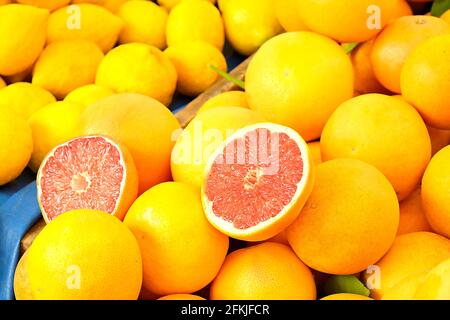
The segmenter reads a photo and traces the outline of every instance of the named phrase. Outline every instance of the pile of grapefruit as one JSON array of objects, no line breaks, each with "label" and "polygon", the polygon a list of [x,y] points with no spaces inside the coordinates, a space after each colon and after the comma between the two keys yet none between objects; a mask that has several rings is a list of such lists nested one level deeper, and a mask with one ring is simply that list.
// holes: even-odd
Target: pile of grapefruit
[{"label": "pile of grapefruit", "polygon": [[[91,1],[47,1],[45,9],[35,7],[39,1],[16,1],[20,3],[0,5],[0,73],[10,85],[0,90],[0,186],[13,181],[28,164],[36,173],[37,197],[46,225],[17,265],[14,283],[16,299],[150,299],[173,300],[272,299],[289,300],[450,299],[450,10],[450,1],[354,0],[217,1],[196,0],[158,1],[161,6],[149,1],[102,1],[101,5],[85,4]],[[218,79],[217,69],[227,70],[222,53],[224,37],[239,53],[252,56],[241,90],[226,92],[208,100],[184,129],[167,107],[175,91],[195,97]],[[145,13],[166,21],[163,28],[145,26]],[[113,33],[106,33],[93,22],[102,14]],[[30,22],[6,37],[2,37],[20,18]],[[77,12],[89,28],[75,26]],[[31,71],[31,83],[23,82]],[[42,37],[35,36],[41,29],[45,31]],[[69,12],[74,20],[65,20]]]}]

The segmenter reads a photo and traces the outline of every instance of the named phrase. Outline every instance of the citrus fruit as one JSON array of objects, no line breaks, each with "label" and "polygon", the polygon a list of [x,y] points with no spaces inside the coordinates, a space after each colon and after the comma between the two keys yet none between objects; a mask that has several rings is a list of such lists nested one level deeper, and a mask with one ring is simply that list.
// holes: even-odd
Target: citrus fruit
[{"label": "citrus fruit", "polygon": [[205,179],[202,189],[202,197],[204,210],[209,221],[214,227],[233,238],[248,241],[261,241],[269,239],[282,231],[296,219],[311,192],[314,183],[313,166],[308,147],[299,134],[290,128],[269,123],[261,123],[245,127],[229,137],[209,158],[205,171]]},{"label": "citrus fruit", "polygon": [[85,106],[79,103],[64,101],[60,101],[48,105],[35,112],[29,119],[28,123],[32,131],[33,139],[33,150],[29,165],[32,170],[36,172],[45,156],[56,146],[80,135],[78,128],[78,122]]},{"label": "citrus fruit", "polygon": [[307,30],[308,29],[301,19],[299,15],[298,4],[298,0],[279,0],[275,2],[275,11],[278,21],[286,32]]},{"label": "citrus fruit", "polygon": [[303,264],[288,246],[276,243],[267,242],[254,246],[238,250],[228,255],[218,275],[211,285],[210,295],[212,300],[314,300],[316,296],[316,288],[312,274],[308,267]]},{"label": "citrus fruit", "polygon": [[48,10],[17,4],[8,4],[0,7],[0,75],[8,76],[16,74],[21,72],[32,66],[41,53],[46,41],[47,27],[47,22],[49,14]]},{"label": "citrus fruit", "polygon": [[324,294],[329,295],[337,294],[341,293],[361,295],[366,297],[370,295],[370,289],[366,288],[359,278],[359,273],[357,276],[353,275],[331,275],[323,284],[322,290]]},{"label": "citrus fruit", "polygon": [[235,50],[244,55],[250,55],[256,51],[261,45],[274,36],[282,32],[283,28],[278,21],[276,14],[275,5],[276,1],[268,0],[227,0],[225,5],[223,5],[222,13],[227,39]]},{"label": "citrus fruit", "polygon": [[421,188],[419,187],[410,194],[407,198],[400,202],[400,221],[398,230],[397,234],[399,235],[408,233],[424,231],[431,231],[431,228],[426,218],[422,203],[421,192]]},{"label": "citrus fruit", "polygon": [[211,86],[216,80],[220,78],[219,74],[212,70],[211,65],[225,72],[227,71],[227,63],[221,51],[209,43],[201,41],[194,41],[192,42],[185,42],[172,46],[165,50],[165,53],[177,70],[178,77],[177,90],[182,94],[189,96],[197,96]]},{"label": "citrus fruit", "polygon": [[344,0],[340,1],[328,0],[303,0],[298,2],[300,17],[305,25],[312,31],[328,36],[340,42],[364,42],[374,37],[391,19],[398,10],[399,0]]},{"label": "citrus fruit", "polygon": [[4,106],[9,107],[22,116],[27,119],[35,112],[45,106],[56,101],[55,97],[48,91],[36,85],[25,82],[17,82],[1,89],[0,90],[0,109]]},{"label": "citrus fruit", "polygon": [[310,151],[311,157],[314,165],[318,165],[323,162],[322,161],[320,145],[320,142],[318,141],[314,141],[316,142],[312,142],[308,143],[308,147]]},{"label": "citrus fruit", "polygon": [[204,170],[207,162],[214,151],[219,146],[232,134],[238,129],[253,124],[264,121],[264,118],[253,111],[238,107],[219,107],[198,114],[189,124],[178,138],[172,152],[171,161],[171,170],[174,181],[189,183],[200,188],[204,181]]},{"label": "citrus fruit", "polygon": [[450,34],[432,37],[416,47],[409,56],[406,61],[402,70],[401,77],[401,88],[404,98],[414,106],[421,114],[427,124],[439,129],[450,129],[450,109],[447,107],[450,102],[450,79],[448,76],[450,73],[450,41]]},{"label": "citrus fruit", "polygon": [[122,20],[103,7],[87,3],[77,5],[74,5],[62,8],[56,11],[51,14],[48,23],[47,43],[51,43],[56,41],[65,40],[83,39],[91,41],[97,44],[102,51],[106,53],[114,46],[118,39],[121,30],[123,26]]},{"label": "citrus fruit", "polygon": [[199,296],[190,294],[171,294],[173,295],[169,295],[159,298],[158,300],[198,300],[207,300]]},{"label": "citrus fruit", "polygon": [[306,141],[314,140],[320,137],[323,127],[331,114],[339,104],[353,96],[353,75],[352,66],[349,58],[338,44],[328,38],[309,32],[291,32],[274,37],[265,43],[255,55],[249,65],[246,76],[246,91],[250,108],[263,115],[267,120],[287,126],[297,130]]},{"label": "citrus fruit", "polygon": [[101,6],[105,8],[114,13],[116,13],[122,5],[128,1],[130,0],[72,0],[73,5],[74,4],[89,3]]},{"label": "citrus fruit", "polygon": [[371,53],[371,59],[376,77],[382,85],[391,91],[397,93],[401,93],[400,82],[400,74],[405,61],[411,52],[422,42],[434,36],[444,34],[450,34],[450,25],[441,19],[431,16],[405,16],[395,20],[385,27],[376,39],[373,45]]},{"label": "citrus fruit", "polygon": [[441,14],[441,19],[442,19],[448,23],[450,23],[450,9],[448,10],[442,15]]},{"label": "citrus fruit", "polygon": [[424,300],[450,300],[450,259],[447,259],[432,269],[424,278],[422,282],[418,285],[417,290],[414,296],[415,299]]},{"label": "citrus fruit", "polygon": [[230,91],[224,92],[216,96],[211,98],[202,105],[198,112],[198,113],[202,112],[219,107],[226,107],[232,106],[236,107],[249,108],[246,94],[242,91],[232,90]]},{"label": "citrus fruit", "polygon": [[[416,232],[398,236],[395,240],[392,246],[383,258],[376,263],[380,273],[379,278],[380,282],[371,291],[371,298],[380,299],[396,285],[408,277],[430,270],[442,261],[450,258],[450,240],[436,234],[428,232]],[[371,276],[366,272],[365,277]]]},{"label": "citrus fruit", "polygon": [[104,212],[93,210],[75,210],[64,214],[60,216],[45,227],[36,238],[29,249],[26,266],[30,286],[33,297],[38,300],[45,299],[66,300],[70,299],[81,300],[128,300],[137,299],[142,281],[142,262],[138,244],[132,233],[118,219]]},{"label": "citrus fruit", "polygon": [[[287,237],[286,229],[276,235],[266,241],[269,242],[274,242],[282,244],[289,246],[289,243]],[[256,242],[249,242],[249,246],[250,245]]]},{"label": "citrus fruit", "polygon": [[421,273],[411,275],[400,281],[395,285],[391,288],[386,291],[381,298],[381,300],[414,300],[414,296],[420,283],[423,281],[427,273],[426,271]]},{"label": "citrus fruit", "polygon": [[132,1],[128,1],[122,5],[117,13],[124,23],[124,26],[120,34],[119,41],[121,43],[140,42],[152,45],[162,50],[166,47],[166,28],[168,17],[167,11],[150,1],[140,1],[134,0]]},{"label": "citrus fruit", "polygon": [[43,161],[37,175],[37,195],[43,217],[47,224],[61,214],[76,209],[95,209],[111,214],[122,220],[131,204],[137,198],[138,181],[136,169],[132,158],[125,146],[120,146],[109,138],[101,136],[89,136],[85,137],[79,137],[57,146],[49,153]]},{"label": "citrus fruit", "polygon": [[373,45],[374,40],[369,40],[359,45],[352,51],[350,56],[352,61],[355,79],[354,87],[356,91],[362,94],[369,93],[381,93],[388,94],[389,90],[382,86],[375,76],[372,63],[370,57]]},{"label": "citrus fruit", "polygon": [[191,41],[204,41],[214,45],[217,49],[222,50],[224,43],[224,28],[221,15],[219,11],[214,5],[207,1],[203,0],[184,0],[170,11],[169,17],[167,23],[167,43],[169,47],[181,43]]},{"label": "citrus fruit", "polygon": [[5,77],[5,80],[10,84],[12,84],[18,82],[31,82],[32,77],[32,73],[34,66],[34,64],[30,66],[25,70],[21,72],[11,75]]},{"label": "citrus fruit", "polygon": [[78,88],[72,91],[65,97],[64,101],[68,101],[80,103],[86,106],[90,105],[102,99],[114,94],[114,91],[106,87],[94,84],[90,84]]},{"label": "citrus fruit", "polygon": [[0,89],[6,86],[7,85],[3,78],[0,77]]},{"label": "citrus fruit", "polygon": [[46,9],[52,11],[61,7],[65,6],[69,4],[71,0],[44,0],[46,1],[38,0],[16,0],[16,2],[21,4],[30,5]]},{"label": "citrus fruit", "polygon": [[436,154],[431,161],[428,166],[423,177],[422,184],[422,198],[425,215],[433,230],[447,237],[450,237],[450,196],[448,191],[450,183],[450,146],[448,146]]},{"label": "citrus fruit", "polygon": [[19,260],[15,270],[13,283],[13,287],[16,300],[32,300],[33,298],[26,269],[28,251],[26,251]]},{"label": "citrus fruit", "polygon": [[64,41],[53,42],[46,47],[39,58],[34,68],[32,83],[41,87],[49,91],[59,99],[63,99],[66,95],[75,89],[88,84],[94,83],[96,71],[103,57],[102,51],[92,42],[85,40],[68,40]]},{"label": "citrus fruit", "polygon": [[22,172],[30,159],[33,148],[33,144],[31,131],[24,118],[19,115],[14,111],[7,107],[2,107],[0,110],[0,163],[2,164],[0,167],[0,186],[7,184],[17,178]]},{"label": "citrus fruit", "polygon": [[[184,0],[157,0],[157,3],[161,6],[165,8],[170,11],[170,10]],[[217,1],[213,0],[207,0],[210,2],[214,4]]]},{"label": "citrus fruit", "polygon": [[203,212],[198,189],[183,183],[167,182],[153,187],[139,197],[131,207],[124,221],[137,238],[142,252],[144,276],[143,285],[145,289],[159,296],[180,293],[193,293],[208,285],[216,276],[225,258],[228,248],[228,238],[213,228],[207,221]]},{"label": "citrus fruit", "polygon": [[175,143],[173,135],[179,128],[177,120],[166,107],[154,99],[138,94],[115,94],[87,107],[81,116],[80,123],[80,133],[90,135],[100,134],[109,136],[127,147],[131,154],[137,167],[139,179],[139,193],[142,193],[154,185],[170,179],[170,154]]},{"label": "citrus fruit", "polygon": [[416,187],[431,157],[431,143],[426,126],[417,111],[410,105],[403,100],[380,94],[366,94],[351,99],[343,103],[333,114],[325,126],[321,139],[321,148],[323,161],[339,158],[353,158],[365,161],[375,166],[387,177],[394,187],[400,201],[405,199]]},{"label": "citrus fruit", "polygon": [[439,151],[450,144],[450,130],[442,130],[438,129],[428,126],[428,132],[430,136],[432,147],[432,155],[434,155]]},{"label": "citrus fruit", "polygon": [[374,300],[370,298],[362,295],[347,293],[340,293],[338,294],[329,295],[320,299],[321,300],[355,300],[353,301],[360,300]]},{"label": "citrus fruit", "polygon": [[287,232],[290,245],[304,263],[315,270],[326,273],[340,275],[354,274],[363,270],[380,259],[391,246],[396,234],[399,220],[399,205],[393,189],[388,180],[376,168],[359,160],[351,159],[337,159],[322,163],[316,167],[316,180],[312,193],[300,214],[294,223],[288,227]]},{"label": "citrus fruit", "polygon": [[[96,84],[107,87],[119,93],[139,93],[154,98],[164,104],[169,106],[176,87],[177,77],[176,70],[170,61],[158,48],[142,43],[131,43],[118,46],[109,52],[100,64],[96,77]],[[139,64],[139,68],[134,67]]]}]

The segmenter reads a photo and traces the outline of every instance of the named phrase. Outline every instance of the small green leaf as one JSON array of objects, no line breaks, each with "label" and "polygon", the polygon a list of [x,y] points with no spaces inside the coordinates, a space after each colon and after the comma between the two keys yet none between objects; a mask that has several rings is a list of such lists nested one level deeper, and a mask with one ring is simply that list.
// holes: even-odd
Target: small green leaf
[{"label": "small green leaf", "polygon": [[353,43],[348,43],[342,44],[342,46],[344,50],[348,55],[350,53],[360,44],[356,42],[351,42]]},{"label": "small green leaf", "polygon": [[431,10],[431,14],[434,16],[439,17],[448,10],[450,9],[450,0],[435,0],[433,3]]},{"label": "small green leaf", "polygon": [[356,276],[350,275],[340,275],[336,276],[331,276],[326,282],[323,289],[326,295],[330,295],[340,293],[348,293],[361,295],[366,296],[370,296],[370,290],[366,288],[360,280]]},{"label": "small green leaf", "polygon": [[243,89],[245,89],[245,85],[244,81],[238,79],[223,71],[212,65],[209,65],[210,68],[217,73],[222,77],[238,86]]}]

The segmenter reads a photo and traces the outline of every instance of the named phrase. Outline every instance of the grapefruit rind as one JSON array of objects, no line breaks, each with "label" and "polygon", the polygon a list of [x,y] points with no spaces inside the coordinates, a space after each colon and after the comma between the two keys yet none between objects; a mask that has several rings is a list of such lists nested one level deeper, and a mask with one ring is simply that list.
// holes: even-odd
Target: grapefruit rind
[{"label": "grapefruit rind", "polygon": [[[137,172],[133,159],[125,147],[116,142],[111,138],[104,135],[88,135],[71,139],[53,148],[46,156],[43,160],[37,173],[36,182],[38,203],[44,220],[48,225],[56,216],[52,219],[49,219],[46,211],[41,201],[42,193],[41,180],[43,176],[42,170],[47,162],[54,154],[57,149],[68,145],[72,142],[80,139],[99,138],[103,139],[116,148],[119,154],[119,162],[123,169],[123,178],[120,184],[119,193],[114,209],[111,213],[111,215],[116,216],[119,220],[123,220],[127,210],[137,196],[138,183]],[[94,208],[73,208],[70,210],[83,209],[96,209]]]},{"label": "grapefruit rind", "polygon": [[[242,128],[226,139],[214,152],[210,157],[205,168],[205,179],[201,189],[202,203],[206,217],[211,224],[218,230],[234,239],[253,242],[264,241],[276,235],[281,232],[292,223],[298,216],[312,191],[314,183],[314,168],[313,161],[306,142],[296,131],[288,127],[272,123],[259,123]],[[256,225],[243,230],[235,227],[232,222],[228,222],[215,214],[212,208],[213,202],[209,200],[206,194],[205,189],[211,168],[216,159],[224,150],[227,145],[234,140],[242,137],[246,134],[257,129],[267,129],[271,132],[286,133],[290,138],[296,142],[301,152],[303,163],[303,174],[296,191],[289,203],[274,217],[261,222]]]}]

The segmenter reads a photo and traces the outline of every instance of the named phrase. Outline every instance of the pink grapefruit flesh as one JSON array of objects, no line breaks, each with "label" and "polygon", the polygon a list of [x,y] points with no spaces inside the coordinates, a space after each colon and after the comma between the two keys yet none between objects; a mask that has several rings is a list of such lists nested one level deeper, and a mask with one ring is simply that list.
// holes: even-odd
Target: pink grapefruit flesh
[{"label": "pink grapefruit flesh", "polygon": [[237,132],[226,141],[224,145],[215,152],[207,165],[205,182],[203,188],[203,202],[208,219],[216,228],[234,238],[251,241],[260,241],[265,240],[279,233],[297,217],[312,189],[311,158],[306,143],[294,130],[278,125],[266,123],[249,126]]},{"label": "pink grapefruit flesh", "polygon": [[[74,139],[59,146],[52,150],[43,162],[38,173],[38,198],[42,213],[48,223],[62,213],[76,209],[97,209],[115,215],[122,215],[121,204],[126,183],[127,167],[123,152],[118,145],[108,138],[101,136],[89,136]],[[128,192],[135,193],[137,188],[137,181],[135,186],[128,188]]]}]

